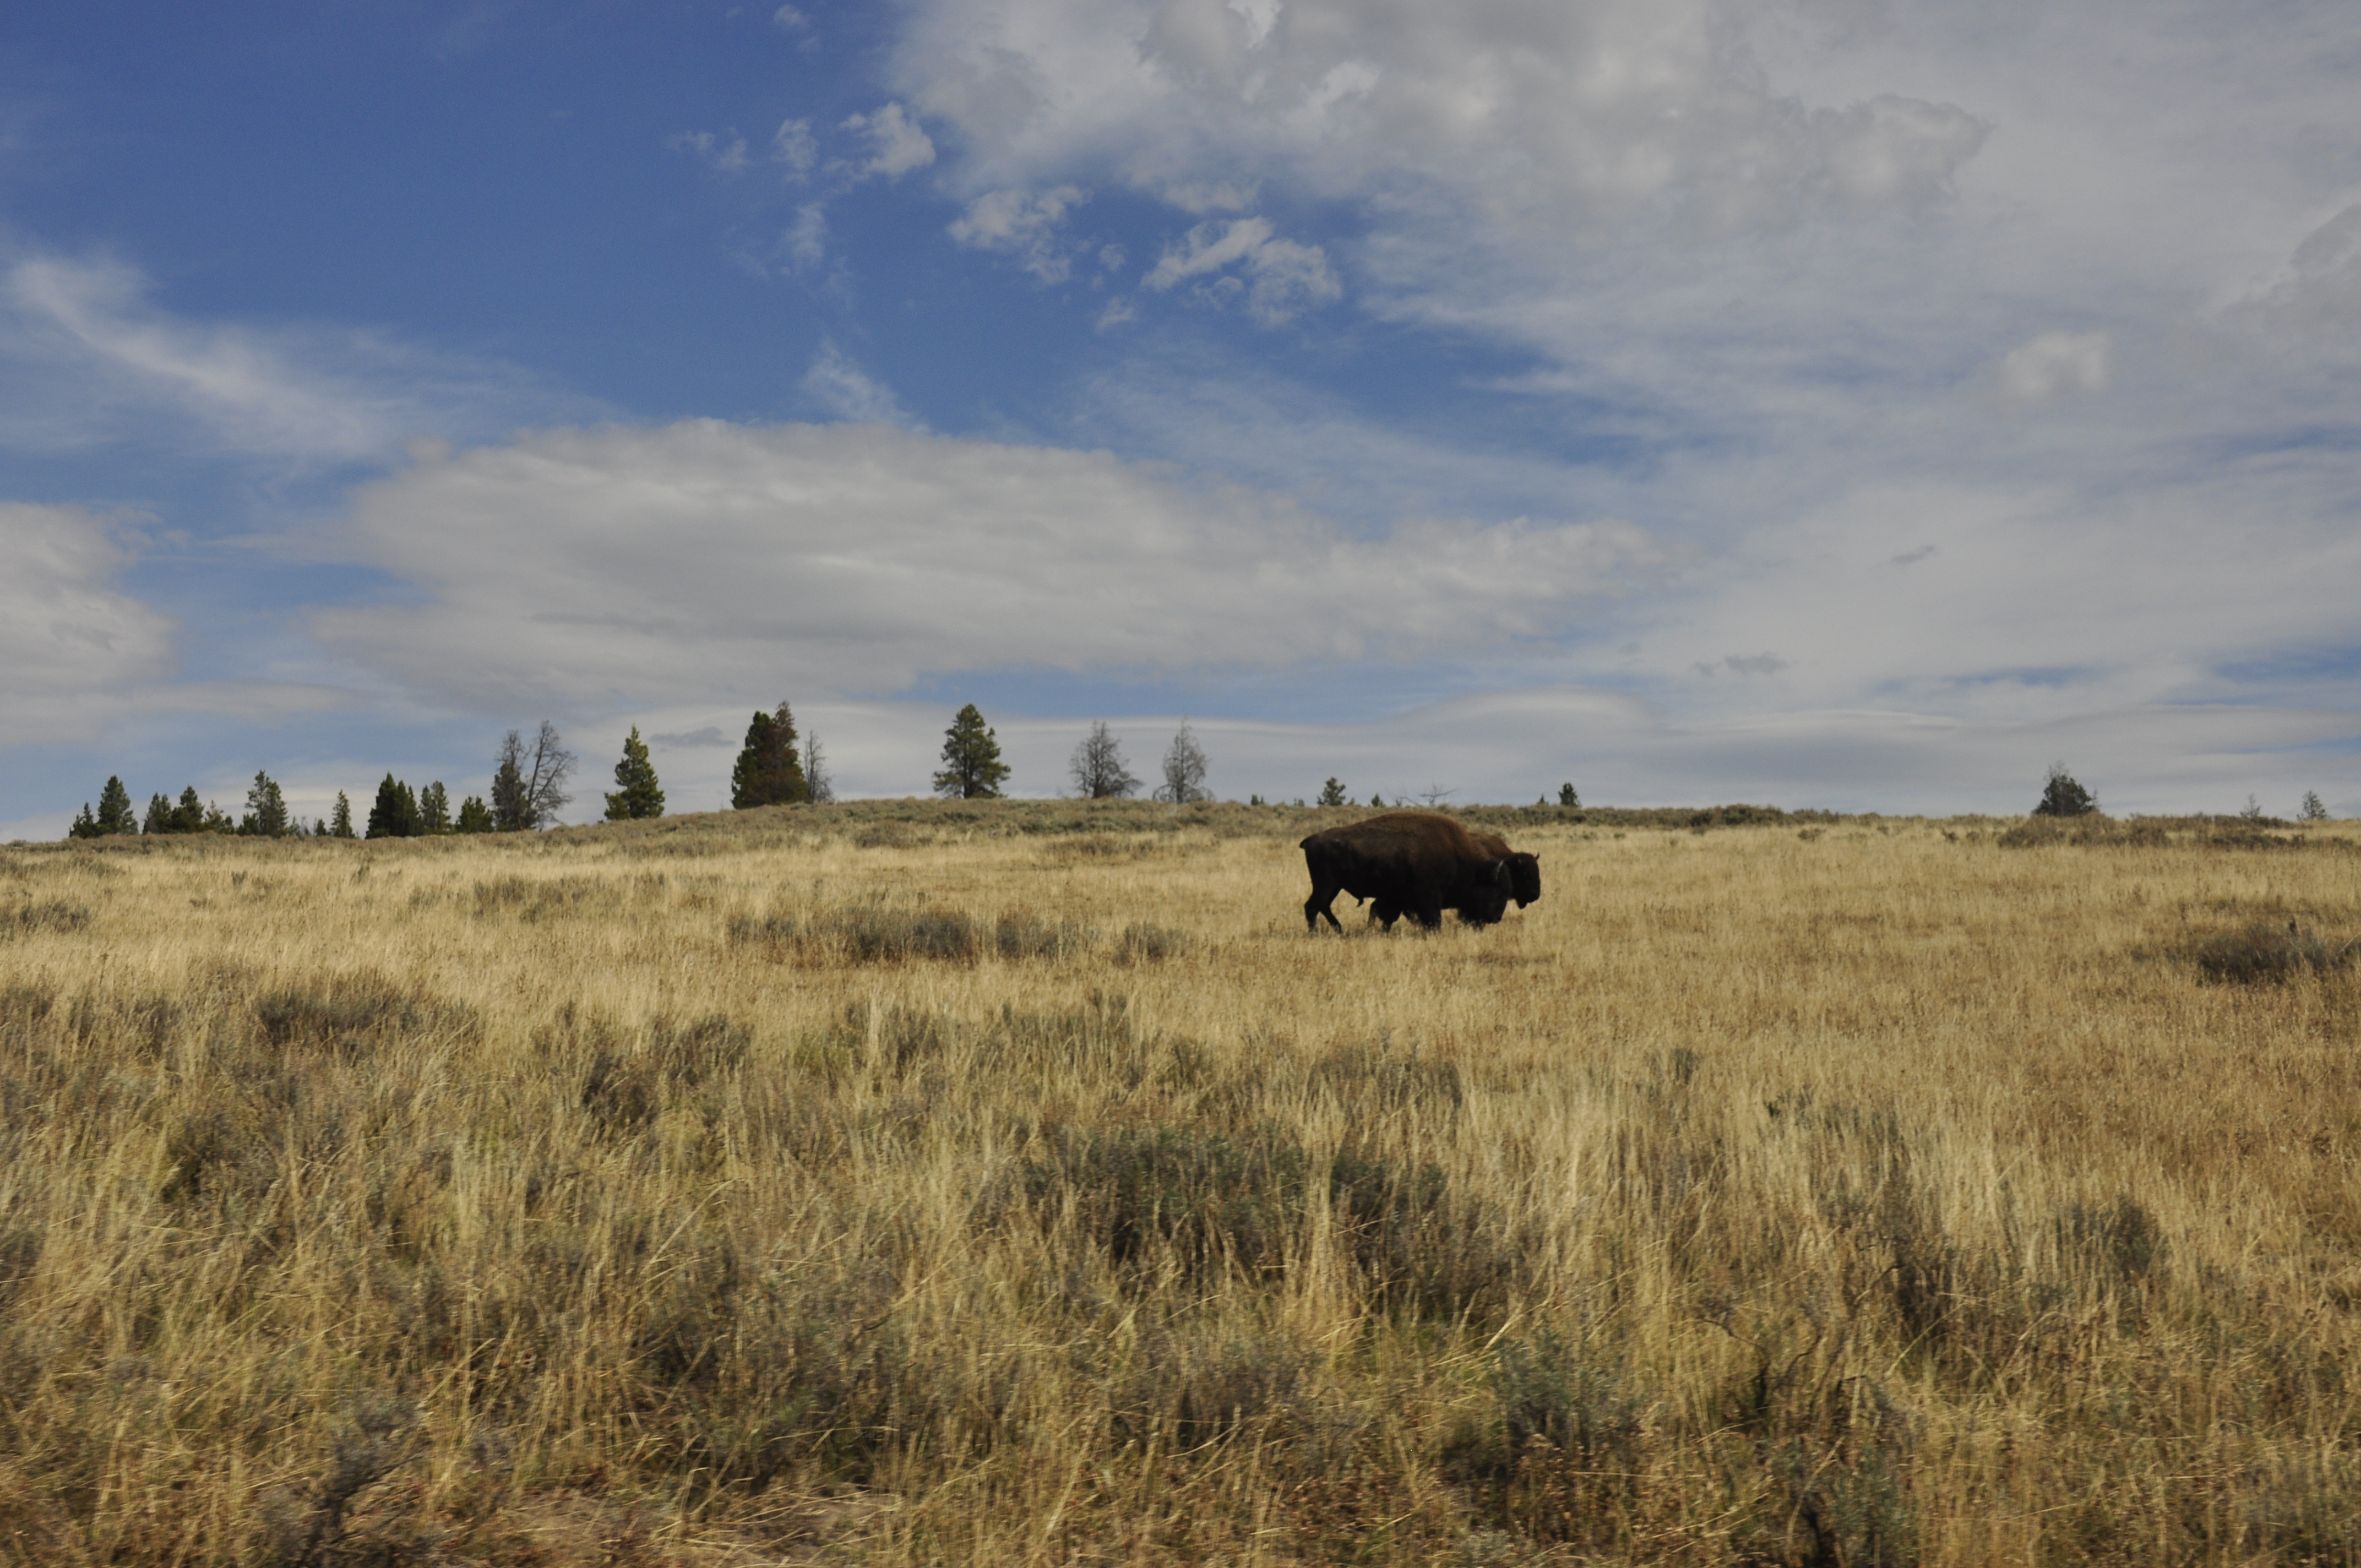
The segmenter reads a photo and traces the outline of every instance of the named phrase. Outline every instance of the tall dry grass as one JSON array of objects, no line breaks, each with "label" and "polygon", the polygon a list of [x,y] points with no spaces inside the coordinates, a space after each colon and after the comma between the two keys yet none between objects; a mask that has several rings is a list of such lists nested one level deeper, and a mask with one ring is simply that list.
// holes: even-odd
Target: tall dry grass
[{"label": "tall dry grass", "polygon": [[2345,833],[2003,836],[1998,825],[1859,822],[1689,830],[1532,812],[1506,829],[1544,857],[1545,900],[1490,930],[1312,938],[1301,919],[1303,813],[1016,806],[784,810],[510,839],[279,844],[203,839],[0,853],[0,1557],[22,1563],[2352,1563],[2361,1525],[2361,1203],[2356,1025],[2356,840]]}]

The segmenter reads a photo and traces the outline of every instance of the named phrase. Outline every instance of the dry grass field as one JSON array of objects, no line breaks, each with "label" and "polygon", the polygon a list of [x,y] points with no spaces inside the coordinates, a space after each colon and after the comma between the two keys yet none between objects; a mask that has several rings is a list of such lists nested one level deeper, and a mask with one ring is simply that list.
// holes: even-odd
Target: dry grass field
[{"label": "dry grass field", "polygon": [[0,1559],[21,1563],[2343,1563],[2361,1561],[2361,986],[2343,944],[2361,933],[2361,836],[2180,823],[2035,835],[2006,823],[1849,820],[1687,829],[1677,815],[1486,814],[1543,862],[1544,901],[1483,930],[1304,932],[1300,835],[1346,815],[1242,807],[884,803],[488,838],[351,844],[187,839],[0,850]]}]

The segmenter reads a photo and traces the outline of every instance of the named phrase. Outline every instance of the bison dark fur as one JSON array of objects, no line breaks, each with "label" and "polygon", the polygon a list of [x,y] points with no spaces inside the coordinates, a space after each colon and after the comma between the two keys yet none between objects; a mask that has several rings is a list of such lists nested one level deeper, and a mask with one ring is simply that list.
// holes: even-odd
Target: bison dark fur
[{"label": "bison dark fur", "polygon": [[1342,932],[1331,905],[1340,891],[1374,903],[1373,916],[1389,927],[1405,912],[1430,929],[1440,926],[1443,910],[1455,909],[1466,924],[1485,925],[1499,920],[1512,896],[1521,907],[1540,897],[1538,857],[1512,850],[1496,835],[1473,836],[1451,818],[1432,813],[1388,813],[1312,835],[1301,841],[1313,886],[1304,906],[1308,927],[1315,931],[1322,917]]}]

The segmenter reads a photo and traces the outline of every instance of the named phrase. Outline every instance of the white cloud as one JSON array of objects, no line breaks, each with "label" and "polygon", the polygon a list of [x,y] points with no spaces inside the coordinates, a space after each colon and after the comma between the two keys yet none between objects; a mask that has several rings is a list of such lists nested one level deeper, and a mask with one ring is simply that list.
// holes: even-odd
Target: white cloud
[{"label": "white cloud", "polygon": [[1253,280],[1246,291],[1250,312],[1265,325],[1279,325],[1302,312],[1340,299],[1342,291],[1321,249],[1274,237],[1268,220],[1254,217],[1224,223],[1211,222],[1192,226],[1178,247],[1168,247],[1143,282],[1151,290],[1167,291],[1189,278],[1219,274],[1234,265],[1242,265]]},{"label": "white cloud", "polygon": [[828,233],[825,203],[814,202],[799,204],[794,223],[783,233],[775,253],[796,270],[809,270],[818,267],[826,257]]},{"label": "white cloud", "polygon": [[155,445],[177,440],[240,455],[309,464],[389,460],[422,429],[465,434],[534,418],[596,417],[587,399],[554,396],[512,369],[429,354],[377,334],[198,323],[173,317],[150,303],[145,276],[120,264],[36,255],[0,267],[0,444],[52,451],[136,435]]},{"label": "white cloud", "polygon": [[1239,491],[1198,495],[1109,455],[939,439],[877,426],[753,428],[702,421],[663,428],[550,432],[413,469],[358,493],[349,548],[416,586],[422,603],[321,611],[318,633],[436,699],[474,703],[539,699],[619,706],[791,684],[814,695],[893,692],[928,672],[1038,667],[1070,670],[1260,667],[1497,648],[1564,631],[1588,601],[1655,567],[1656,551],[1626,524],[1411,523],[1379,540],[1355,540],[1286,502]]},{"label": "white cloud", "polygon": [[791,32],[804,30],[809,27],[808,18],[795,5],[787,4],[779,6],[774,13],[773,21],[781,30]]},{"label": "white cloud", "polygon": [[132,557],[104,522],[76,509],[0,503],[0,665],[8,674],[0,685],[0,728],[13,743],[89,731],[94,707],[117,708],[125,695],[169,678],[173,671],[172,622],[161,613],[109,586]]},{"label": "white cloud", "polygon": [[818,148],[807,120],[790,118],[782,123],[774,136],[771,159],[786,169],[790,178],[799,180],[807,175],[818,163]]},{"label": "white cloud", "polygon": [[906,115],[899,103],[890,102],[872,113],[851,115],[839,127],[866,138],[871,149],[867,159],[843,166],[854,180],[881,176],[890,181],[936,161],[936,148],[925,131]]},{"label": "white cloud", "polygon": [[750,167],[752,162],[744,137],[735,132],[719,133],[698,131],[675,133],[666,138],[664,145],[672,150],[691,152],[708,167],[720,173],[738,173]]},{"label": "white cloud", "polygon": [[921,428],[902,407],[890,389],[868,376],[831,341],[824,341],[801,383],[805,394],[839,419],[858,423],[884,423],[906,428]]},{"label": "white cloud", "polygon": [[998,191],[977,197],[948,229],[952,238],[961,245],[1013,257],[1044,284],[1063,282],[1071,273],[1071,261],[1060,244],[1059,230],[1070,211],[1087,200],[1087,194],[1076,186],[1065,185],[1044,192]]},{"label": "white cloud", "polygon": [[1827,203],[1909,204],[1938,197],[1986,130],[1976,117],[1952,105],[1889,93],[1816,109],[1773,89],[1752,60],[1730,14],[1711,0],[1476,0],[1444,9],[1313,0],[1239,8],[1219,0],[1005,0],[988,6],[941,0],[920,8],[895,51],[894,75],[922,111],[959,127],[979,180],[1029,184],[1043,175],[1118,173],[1148,192],[1206,193],[1246,185],[1272,171],[1330,199],[1412,194],[1499,222],[1576,229],[1675,212],[1708,231],[1784,225]]},{"label": "white cloud", "polygon": [[1999,365],[1993,382],[1993,392],[2004,403],[2019,406],[2045,404],[2069,395],[2093,396],[2108,390],[2112,373],[2113,340],[2105,332],[2084,333],[2049,332],[2037,336],[2009,351]]}]

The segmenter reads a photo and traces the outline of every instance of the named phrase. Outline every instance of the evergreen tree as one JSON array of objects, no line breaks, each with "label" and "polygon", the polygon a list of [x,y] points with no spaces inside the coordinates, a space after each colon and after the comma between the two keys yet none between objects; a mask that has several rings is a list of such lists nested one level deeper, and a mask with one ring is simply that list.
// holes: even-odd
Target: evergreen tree
[{"label": "evergreen tree", "polygon": [[1326,780],[1317,798],[1316,804],[1323,807],[1339,807],[1350,804],[1345,788],[1335,776],[1331,775]]},{"label": "evergreen tree", "polygon": [[1581,803],[1576,788],[1570,781],[1562,784],[1558,799],[1558,806],[1568,808],[1578,808]]},{"label": "evergreen tree", "polygon": [[619,791],[605,795],[607,821],[655,818],[664,815],[664,798],[646,745],[634,725],[624,741],[622,756],[613,771]]},{"label": "evergreen tree", "polygon": [[247,836],[282,837],[288,835],[291,825],[280,786],[263,771],[258,771],[247,796],[247,811],[237,831]]},{"label": "evergreen tree", "polygon": [[101,835],[101,831],[87,802],[85,802],[80,813],[71,825],[68,838],[81,839],[93,839]]},{"label": "evergreen tree", "polygon": [[2328,821],[2330,815],[2328,809],[2316,791],[2306,791],[2300,806],[2299,819],[2305,822]]},{"label": "evergreen tree", "polygon": [[101,835],[131,834],[139,831],[139,824],[127,792],[118,776],[110,775],[100,797],[95,821],[98,831]]},{"label": "evergreen tree", "polygon": [[509,730],[502,745],[490,788],[490,809],[495,830],[502,832],[526,830],[533,826],[522,762],[523,748],[519,731]]},{"label": "evergreen tree", "polygon": [[808,782],[796,751],[797,734],[788,703],[782,702],[774,715],[757,711],[752,717],[742,749],[733,766],[731,804],[740,809],[804,801],[810,797]]},{"label": "evergreen tree", "polygon": [[1136,793],[1141,781],[1130,773],[1119,742],[1104,721],[1094,721],[1088,735],[1077,745],[1070,760],[1070,774],[1080,795],[1085,798],[1126,798]]},{"label": "evergreen tree", "polygon": [[496,831],[496,822],[492,812],[481,797],[470,795],[465,797],[456,821],[456,831],[464,834],[478,834]]},{"label": "evergreen tree", "polygon": [[230,830],[229,819],[216,808],[211,808],[200,798],[193,785],[186,786],[175,804],[159,794],[152,795],[142,831],[148,834],[170,835]]},{"label": "evergreen tree", "polygon": [[422,835],[434,836],[447,833],[451,826],[446,789],[441,781],[435,781],[419,792],[417,800],[419,830]]},{"label": "evergreen tree", "polygon": [[415,837],[419,831],[419,809],[413,792],[406,783],[399,781],[390,772],[381,783],[367,821],[365,836],[370,839]]},{"label": "evergreen tree", "polygon": [[2033,816],[2070,817],[2098,813],[2099,806],[2095,796],[2070,775],[2061,761],[2051,764],[2042,796],[2033,812]]},{"label": "evergreen tree", "polygon": [[341,839],[351,839],[356,837],[350,804],[346,793],[339,790],[326,836]]},{"label": "evergreen tree", "polygon": [[940,757],[946,766],[932,777],[937,794],[956,798],[997,798],[1011,770],[1001,761],[996,737],[974,704],[964,705],[948,729]]},{"label": "evergreen tree", "polygon": [[544,718],[530,748],[514,729],[505,736],[493,781],[490,806],[499,831],[533,831],[556,821],[558,813],[571,799],[563,787],[577,763],[574,754],[564,747],[555,724]]}]

